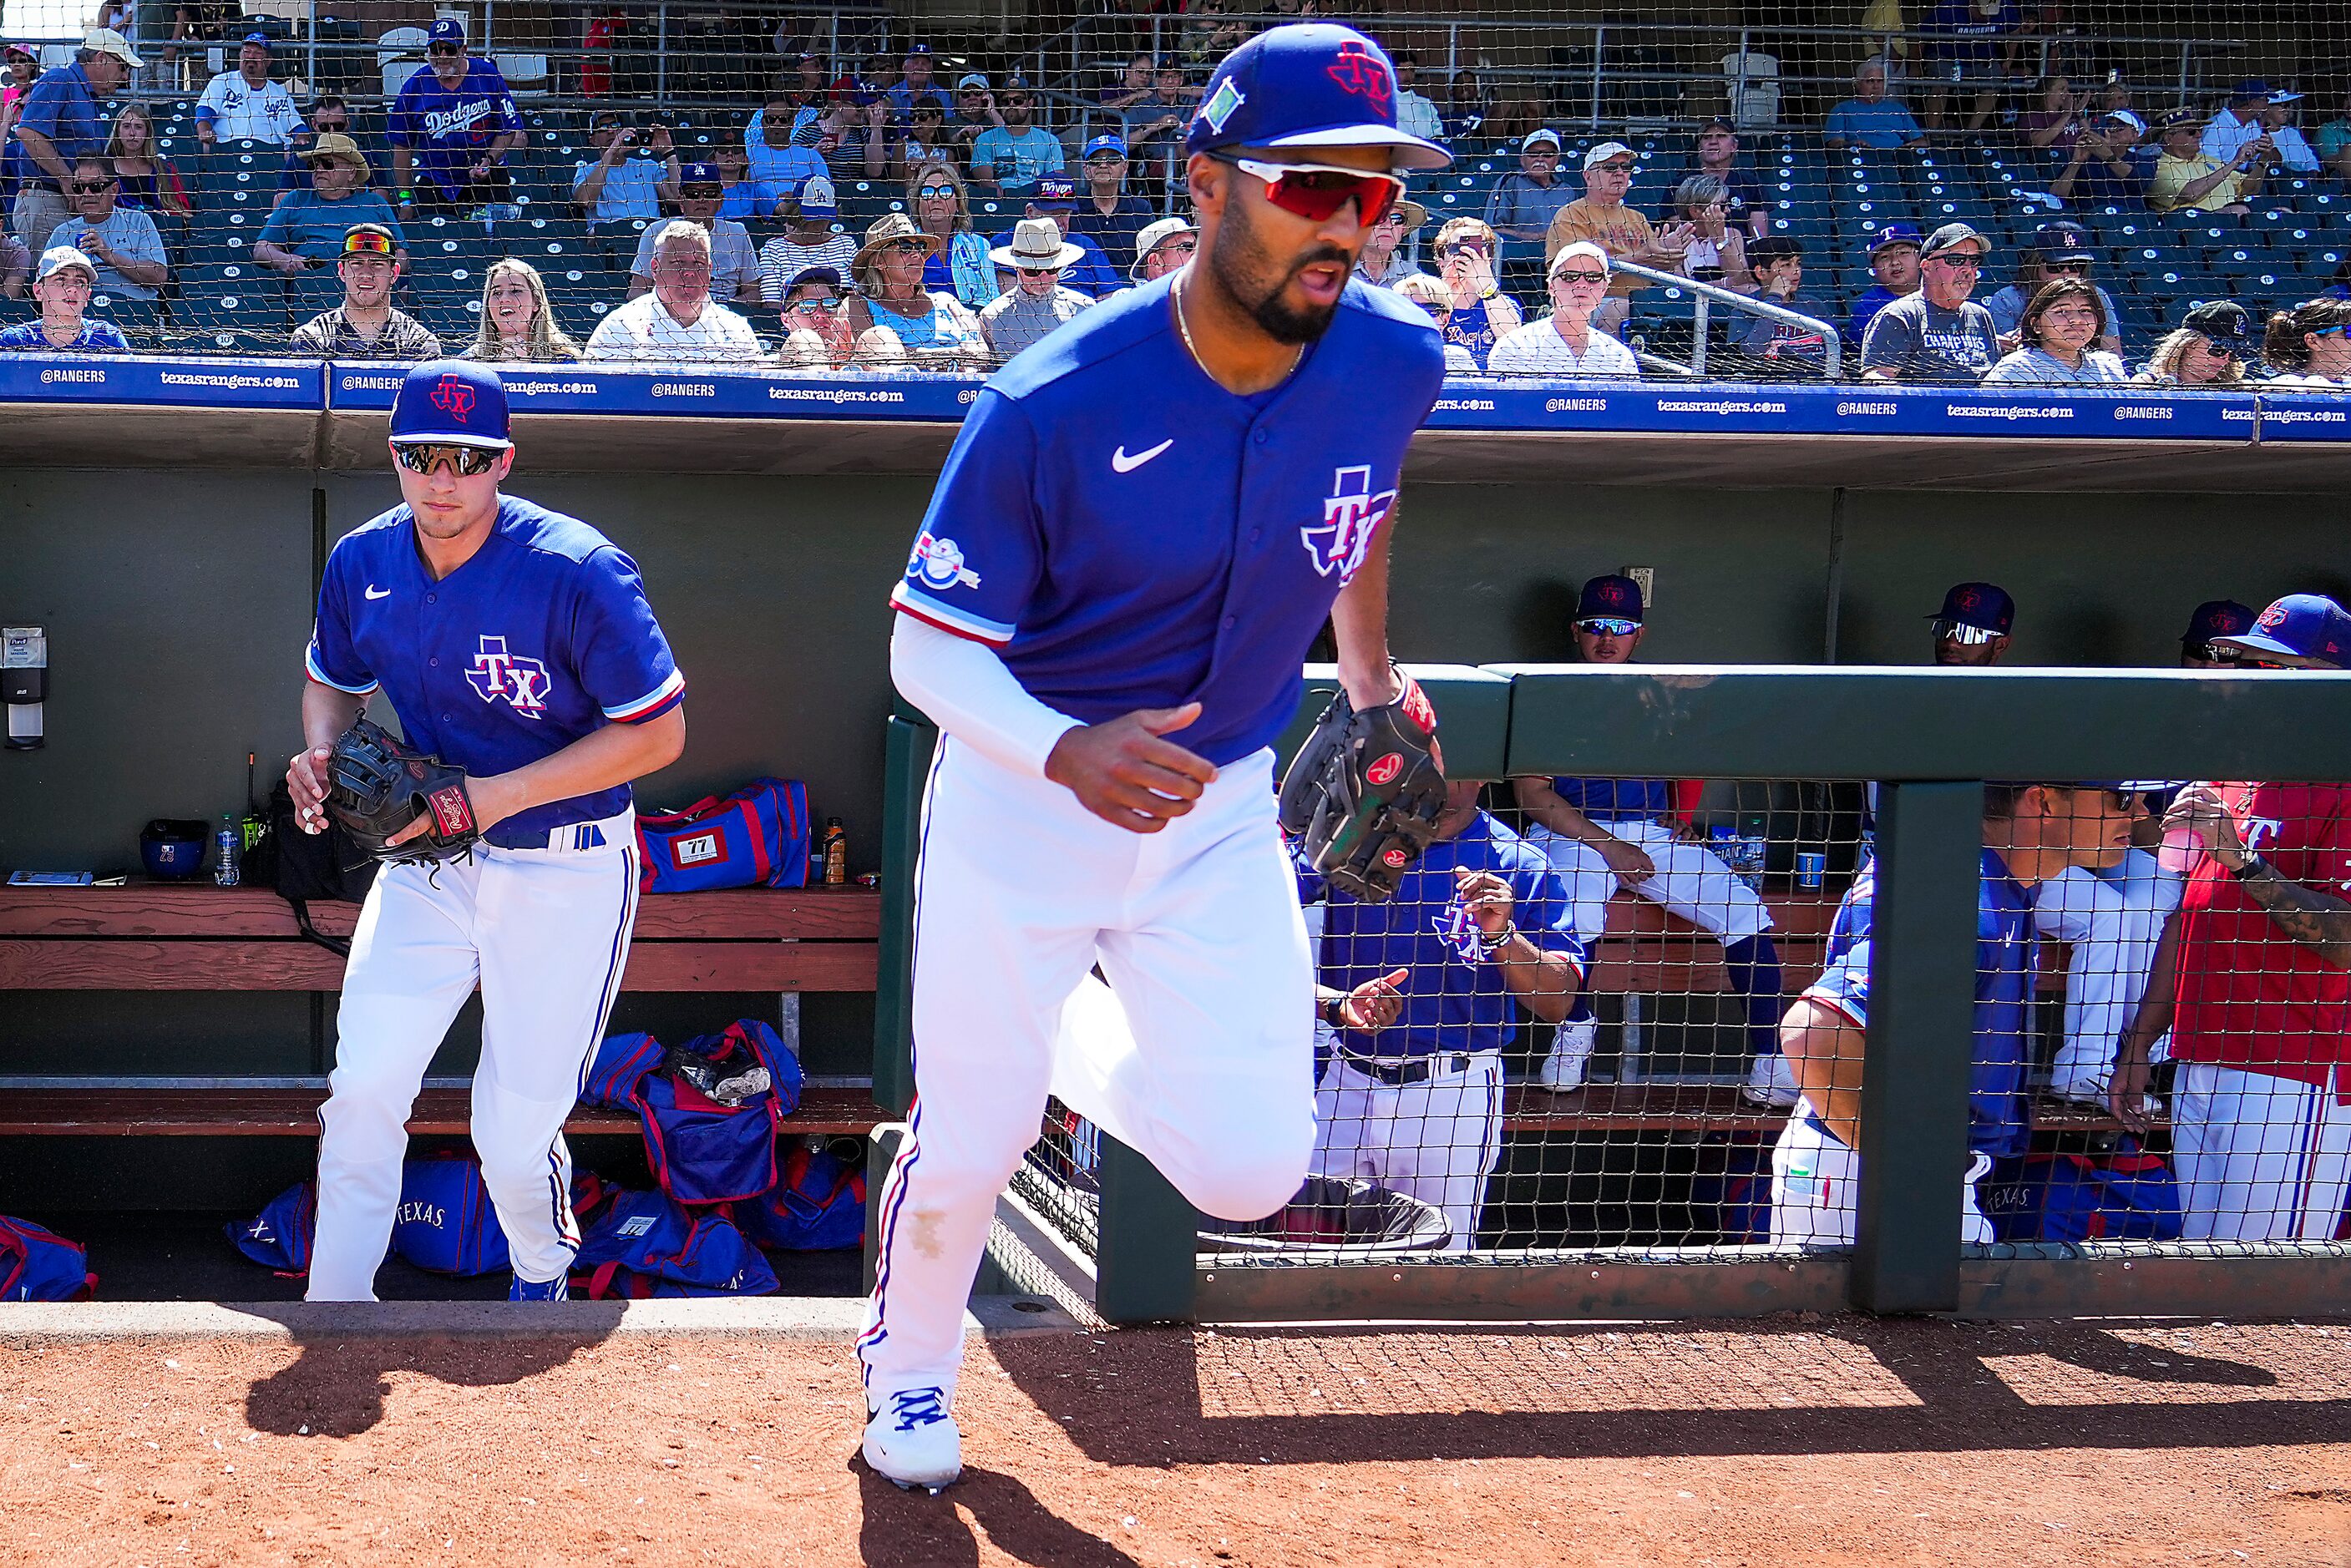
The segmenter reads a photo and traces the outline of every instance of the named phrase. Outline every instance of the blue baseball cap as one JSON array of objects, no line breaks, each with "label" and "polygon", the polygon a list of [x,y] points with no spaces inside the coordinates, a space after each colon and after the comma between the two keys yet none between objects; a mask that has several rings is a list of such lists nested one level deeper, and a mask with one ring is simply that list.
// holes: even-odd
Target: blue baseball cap
[{"label": "blue baseball cap", "polygon": [[1089,161],[1100,154],[1107,152],[1123,159],[1127,156],[1128,149],[1123,140],[1115,134],[1105,134],[1095,137],[1084,144],[1081,153],[1081,161]]},{"label": "blue baseball cap", "polygon": [[2236,601],[2222,599],[2203,602],[2194,609],[2187,629],[2181,639],[2183,646],[2193,647],[2210,643],[2214,639],[2249,631],[2253,628],[2257,614],[2249,607]]},{"label": "blue baseball cap", "polygon": [[438,444],[495,449],[510,448],[508,401],[497,372],[487,365],[449,358],[419,364],[408,371],[396,395],[391,420],[391,441],[396,444]]},{"label": "blue baseball cap", "polygon": [[683,165],[680,171],[680,186],[694,184],[721,184],[722,181],[716,165],[709,162],[695,162]]},{"label": "blue baseball cap", "polygon": [[2002,636],[2011,634],[2015,610],[2012,597],[1998,586],[1982,582],[1965,582],[1954,586],[1947,592],[1941,609],[1930,619],[1952,622]]},{"label": "blue baseball cap", "polygon": [[2241,79],[2231,91],[2231,99],[2267,99],[2271,95],[2272,89],[2265,80],[2255,78]]},{"label": "blue baseball cap", "polygon": [[1401,169],[1444,169],[1453,161],[1446,149],[1398,129],[1394,65],[1380,45],[1354,28],[1335,23],[1313,22],[1277,26],[1239,46],[1216,67],[1186,131],[1186,153],[1202,153],[1232,148],[1299,149],[1374,146],[1390,148],[1392,166]]},{"label": "blue baseball cap", "polygon": [[2301,659],[2315,667],[2335,670],[2351,669],[2351,615],[2327,596],[2298,593],[2283,597],[2264,608],[2247,631],[2222,635],[2210,640],[2220,645],[2236,647],[2262,659]]},{"label": "blue baseball cap", "polygon": [[261,47],[266,52],[274,53],[274,41],[266,32],[255,31],[243,36],[242,45]]},{"label": "blue baseball cap", "polygon": [[432,44],[453,43],[463,45],[467,40],[464,22],[457,17],[444,16],[436,18],[429,29],[428,41]]},{"label": "blue baseball cap", "polygon": [[1033,194],[1029,198],[1030,203],[1043,209],[1074,209],[1076,198],[1076,183],[1067,176],[1060,174],[1044,174],[1038,178]]},{"label": "blue baseball cap", "polygon": [[1923,247],[1924,238],[1916,225],[1896,223],[1885,224],[1869,243],[1868,253],[1873,258],[1879,250],[1898,244],[1907,244],[1916,247]]},{"label": "blue baseball cap", "polygon": [[1638,624],[1644,619],[1645,608],[1643,595],[1638,582],[1627,576],[1605,575],[1590,579],[1583,586],[1578,598],[1577,621],[1599,618],[1627,620]]}]

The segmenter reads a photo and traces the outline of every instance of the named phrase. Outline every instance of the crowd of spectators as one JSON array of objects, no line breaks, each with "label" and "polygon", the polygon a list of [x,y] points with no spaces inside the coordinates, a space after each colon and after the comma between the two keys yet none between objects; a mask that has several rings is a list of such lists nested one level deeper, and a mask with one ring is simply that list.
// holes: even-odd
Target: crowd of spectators
[{"label": "crowd of spectators", "polygon": [[[2121,307],[2095,273],[2100,247],[2067,211],[2096,202],[2241,216],[2280,173],[2325,177],[2351,171],[2351,108],[2305,140],[2296,124],[2304,95],[2249,78],[2215,108],[2141,115],[2120,82],[2077,91],[2069,75],[2019,76],[2024,22],[2007,0],[1971,0],[1929,18],[1924,54],[1866,59],[1821,129],[1830,150],[1912,149],[1953,137],[2004,138],[2047,166],[2049,221],[2010,257],[1973,224],[1875,224],[1865,238],[1872,286],[1842,303],[1818,286],[1841,259],[1773,227],[1774,200],[1729,118],[1705,119],[1669,182],[1635,201],[1643,156],[1625,141],[1600,139],[1562,170],[1562,137],[1540,123],[1515,136],[1475,218],[1404,199],[1367,234],[1358,276],[1410,294],[1438,324],[1457,373],[1637,376],[1651,272],[1675,275],[1777,309],[1719,309],[1714,374],[1771,379],[1821,375],[1833,322],[1867,379],[2074,384],[2130,379]],[[947,68],[921,40],[886,58],[843,61],[801,47],[742,121],[687,142],[676,117],[597,107],[567,187],[571,213],[628,276],[622,297],[597,300],[586,352],[791,363],[976,369],[998,361],[1092,304],[1165,271],[1143,239],[1182,205],[1177,152],[1214,34],[1248,30],[1239,15],[1205,12],[1167,55],[1137,54],[1092,96],[1048,95],[1019,76]],[[314,291],[295,296],[296,348],[413,342],[413,229],[438,215],[496,223],[510,205],[522,115],[496,63],[471,49],[463,21],[444,16],[429,28],[424,61],[389,104],[380,145],[364,140],[340,94],[296,103],[266,32],[249,32],[193,104],[199,159],[221,142],[283,150],[275,203],[251,244],[250,262],[290,279],[349,269],[353,235],[389,235],[391,252],[325,313]],[[120,33],[94,29],[68,65],[40,73],[30,47],[5,48],[0,174],[12,234],[0,250],[0,295],[26,298],[59,246],[82,254],[101,309],[122,301],[172,310],[175,254],[196,198],[135,98],[107,112],[144,63]],[[2325,299],[2279,312],[2268,328],[2189,300],[2135,379],[2184,384],[2347,385]],[[1480,149],[1514,119],[1497,92],[1422,81],[1417,60],[1398,53],[1398,111],[1433,139]],[[495,333],[486,289],[475,326],[507,357],[570,342],[556,316],[583,302],[501,270],[509,318],[528,295],[550,332]],[[904,193],[883,223],[844,223],[841,185]],[[2076,38],[2036,60],[2064,65],[2087,47]],[[388,267],[389,295],[375,302],[365,285]]]}]

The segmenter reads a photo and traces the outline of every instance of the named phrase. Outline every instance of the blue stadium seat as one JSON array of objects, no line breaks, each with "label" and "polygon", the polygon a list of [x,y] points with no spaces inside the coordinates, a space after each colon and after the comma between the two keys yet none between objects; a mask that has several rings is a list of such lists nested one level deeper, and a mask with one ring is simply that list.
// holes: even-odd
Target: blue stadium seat
[{"label": "blue stadium seat", "polygon": [[89,308],[90,315],[112,322],[131,341],[134,348],[151,348],[162,324],[162,312],[157,304],[113,295],[101,290],[91,296]]},{"label": "blue stadium seat", "polygon": [[408,235],[411,262],[407,286],[419,299],[449,296],[478,298],[483,286],[483,271],[496,254],[477,225],[453,225],[438,229],[412,225]]},{"label": "blue stadium seat", "polygon": [[245,264],[191,266],[180,280],[180,294],[172,311],[174,321],[183,328],[203,332],[284,334],[287,313],[283,282],[277,274]]}]

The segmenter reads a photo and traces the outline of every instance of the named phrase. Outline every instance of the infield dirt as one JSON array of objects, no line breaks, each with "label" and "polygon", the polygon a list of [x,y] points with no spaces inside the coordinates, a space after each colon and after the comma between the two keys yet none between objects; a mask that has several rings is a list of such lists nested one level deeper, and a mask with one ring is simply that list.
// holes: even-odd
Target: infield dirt
[{"label": "infield dirt", "polygon": [[862,1403],[847,1345],[703,1339],[134,1341],[0,1345],[0,1527],[17,1563],[131,1564],[1025,1563],[1040,1565],[1575,1563],[1850,1564],[2351,1563],[2351,1326],[2337,1324],[1984,1324],[1831,1319],[1742,1324],[1342,1333],[1165,1331],[1012,1339],[975,1349],[962,1399],[968,1475],[941,1498],[904,1495],[852,1463]]}]

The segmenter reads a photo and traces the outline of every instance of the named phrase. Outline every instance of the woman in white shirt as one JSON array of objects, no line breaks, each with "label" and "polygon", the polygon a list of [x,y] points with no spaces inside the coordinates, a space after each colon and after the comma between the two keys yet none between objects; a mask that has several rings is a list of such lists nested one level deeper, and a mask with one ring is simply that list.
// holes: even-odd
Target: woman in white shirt
[{"label": "woman in white shirt", "polygon": [[2271,384],[2331,391],[2351,383],[2351,301],[2320,297],[2272,316],[2263,338],[2262,358],[2277,374]]},{"label": "woman in white shirt", "polygon": [[1562,247],[1549,263],[1548,287],[1554,312],[1549,317],[1510,332],[1496,343],[1486,364],[1489,374],[1638,379],[1639,367],[1630,349],[1593,325],[1593,316],[1605,299],[1610,268],[1606,252],[1592,242],[1578,242]]},{"label": "woman in white shirt", "polygon": [[2019,324],[2020,348],[1999,360],[1983,377],[1984,384],[2009,383],[2035,384],[2127,383],[2128,370],[2120,356],[2091,348],[2107,330],[2105,312],[2097,289],[2078,276],[2058,276],[2040,286],[2026,307]]}]

